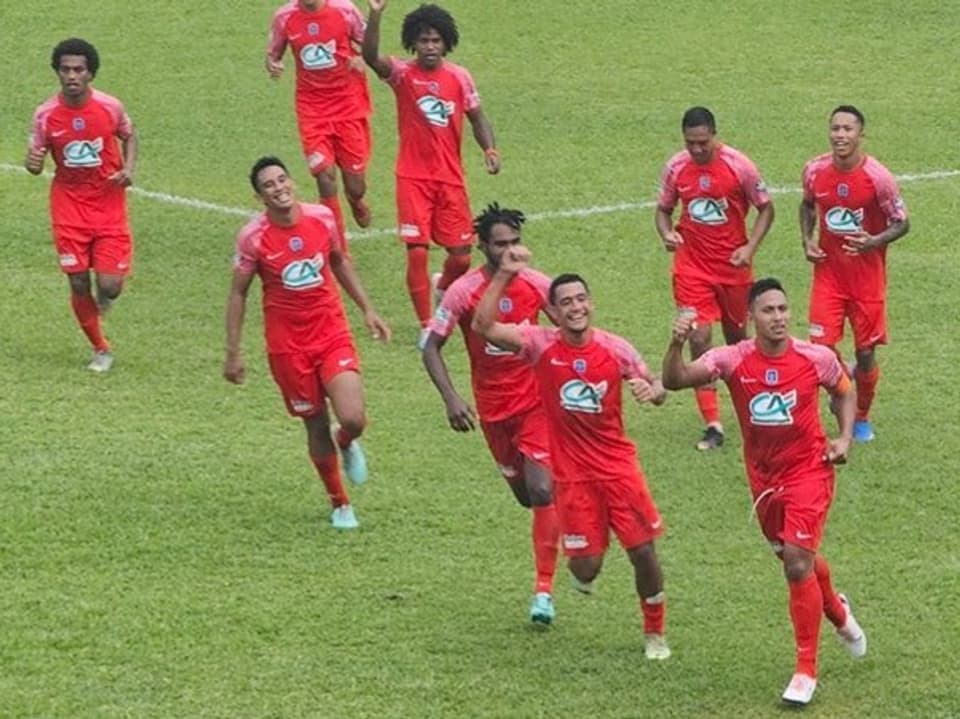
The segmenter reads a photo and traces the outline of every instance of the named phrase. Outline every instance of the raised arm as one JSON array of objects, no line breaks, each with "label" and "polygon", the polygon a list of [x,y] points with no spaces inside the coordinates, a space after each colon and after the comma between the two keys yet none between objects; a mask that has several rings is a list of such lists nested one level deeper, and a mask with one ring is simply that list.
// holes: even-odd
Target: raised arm
[{"label": "raised arm", "polygon": [[471,124],[474,137],[477,143],[484,152],[485,166],[489,174],[497,174],[500,170],[500,156],[495,144],[493,128],[483,112],[482,108],[478,106],[466,113]]},{"label": "raised arm", "polygon": [[445,405],[449,424],[454,431],[466,432],[475,429],[476,413],[459,395],[453,385],[441,353],[442,348],[445,344],[447,338],[435,332],[430,332],[427,339],[422,352],[422,361],[429,376],[440,393]]},{"label": "raised arm", "polygon": [[389,58],[380,56],[379,52],[380,34],[380,22],[388,0],[368,0],[370,9],[362,45],[362,53],[364,60],[380,77],[385,79],[389,77],[392,71],[392,66]]},{"label": "raised arm", "polygon": [[520,245],[509,249],[503,256],[499,267],[483,295],[475,311],[472,323],[472,329],[500,348],[513,352],[520,350],[523,344],[523,339],[518,325],[501,323],[495,320],[498,313],[498,303],[501,295],[506,287],[521,270],[529,265],[531,254],[525,246]]},{"label": "raised arm", "polygon": [[664,356],[661,381],[665,389],[676,390],[708,384],[713,378],[711,372],[701,360],[688,364],[684,362],[682,351],[685,343],[695,327],[695,321],[693,317],[682,313],[675,319],[673,327],[671,341]]},{"label": "raised arm", "polygon": [[254,275],[235,268],[227,300],[225,318],[226,339],[225,346],[225,358],[223,366],[223,375],[226,380],[235,384],[243,384],[245,377],[245,368],[240,348],[247,296]]},{"label": "raised arm", "polygon": [[339,283],[361,311],[364,317],[364,321],[373,339],[385,342],[389,341],[392,333],[388,325],[376,312],[356,272],[349,255],[334,249],[330,254],[330,268]]}]

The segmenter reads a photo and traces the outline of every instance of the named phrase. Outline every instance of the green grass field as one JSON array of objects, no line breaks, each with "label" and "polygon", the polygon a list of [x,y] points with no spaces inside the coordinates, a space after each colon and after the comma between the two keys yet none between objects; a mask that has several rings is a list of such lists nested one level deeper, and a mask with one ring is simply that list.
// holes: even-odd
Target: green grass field
[{"label": "green grass field", "polygon": [[[363,279],[397,336],[389,347],[360,341],[371,422],[365,442],[373,478],[352,494],[363,527],[345,535],[328,528],[326,500],[306,456],[300,423],[286,417],[263,358],[257,300],[246,320],[247,385],[238,389],[221,380],[222,318],[234,237],[243,217],[132,194],[137,270],[107,324],[119,361],[108,377],[84,372],[88,348],[73,319],[49,239],[46,181],[18,172],[32,110],[57,88],[48,53],[64,36],[79,35],[97,44],[104,62],[96,86],[124,100],[142,135],[138,188],[254,211],[246,174],[255,157],[268,152],[287,158],[307,197],[313,190],[299,151],[292,109],[292,73],[272,84],[261,69],[263,44],[274,1],[225,4],[93,2],[47,9],[1,0],[6,62],[0,117],[0,205],[6,278],[0,291],[0,716],[99,719],[173,717],[779,717],[779,694],[793,669],[784,580],[752,521],[735,431],[723,451],[703,457],[691,448],[698,430],[692,394],[675,394],[663,409],[630,407],[628,423],[669,530],[659,546],[666,573],[673,658],[659,665],[645,662],[628,561],[613,550],[594,597],[575,596],[561,570],[557,583],[558,622],[547,632],[532,631],[526,617],[531,578],[527,514],[513,503],[478,434],[455,436],[413,347],[416,330],[403,283],[403,250],[386,229],[393,226],[394,109],[389,90],[375,82],[375,155],[369,179],[375,229],[352,244]],[[811,717],[960,717],[960,557],[955,326],[960,150],[956,137],[959,23],[955,7],[931,0],[830,3],[558,3],[450,0],[463,36],[454,58],[472,69],[503,152],[504,173],[488,178],[470,137],[464,151],[475,208],[495,199],[540,215],[524,232],[544,272],[580,271],[592,282],[599,324],[630,338],[656,367],[666,346],[672,314],[668,257],[657,242],[650,208],[661,165],[680,145],[679,118],[688,105],[704,104],[716,111],[721,137],[754,157],[776,194],[778,218],[757,259],[757,273],[778,275],[792,292],[796,333],[803,334],[809,276],[795,224],[800,170],[806,159],[827,149],[826,114],[841,101],[855,103],[867,114],[868,149],[901,176],[914,230],[889,251],[891,345],[879,354],[884,373],[874,414],[878,441],[857,450],[841,474],[824,550],[870,637],[869,657],[854,664],[824,626],[819,694],[804,714]],[[398,25],[415,0],[395,0],[385,18],[384,49],[399,52]],[[465,356],[457,339],[445,356],[467,392]],[[724,396],[723,416],[732,431],[733,413]]]}]

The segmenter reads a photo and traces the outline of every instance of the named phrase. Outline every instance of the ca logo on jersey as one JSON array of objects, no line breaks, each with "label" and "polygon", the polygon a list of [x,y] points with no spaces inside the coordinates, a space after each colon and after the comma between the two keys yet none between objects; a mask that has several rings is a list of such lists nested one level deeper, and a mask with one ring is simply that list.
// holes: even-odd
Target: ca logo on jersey
[{"label": "ca logo on jersey", "polygon": [[841,206],[833,208],[826,212],[825,217],[825,222],[827,227],[830,231],[838,234],[859,232],[862,228],[863,209],[852,210]]},{"label": "ca logo on jersey", "polygon": [[797,399],[796,389],[785,393],[775,392],[763,392],[756,395],[749,401],[749,408],[751,424],[766,426],[772,426],[793,425],[793,419],[791,411],[795,406]]},{"label": "ca logo on jersey", "polygon": [[582,412],[590,414],[599,414],[602,410],[602,399],[606,395],[608,386],[606,380],[595,385],[580,379],[574,379],[565,383],[560,390],[560,396],[561,406],[568,411]]},{"label": "ca logo on jersey", "polygon": [[324,265],[324,259],[322,253],[317,253],[314,257],[295,261],[285,266],[281,273],[281,278],[284,286],[288,289],[297,291],[307,289],[321,285],[324,281],[321,271]]},{"label": "ca logo on jersey", "polygon": [[335,53],[336,51],[336,40],[332,39],[325,43],[314,43],[305,45],[300,52],[300,57],[305,69],[312,70],[328,69],[336,66],[337,64]]},{"label": "ca logo on jersey", "polygon": [[417,105],[429,123],[439,127],[448,127],[450,118],[454,115],[455,109],[455,103],[452,101],[446,101],[432,95],[426,95],[417,100]]},{"label": "ca logo on jersey", "polygon": [[100,155],[103,149],[103,140],[101,136],[93,140],[78,140],[70,142],[64,147],[63,154],[64,165],[68,167],[77,167],[81,168],[96,167],[100,166],[102,163]]},{"label": "ca logo on jersey", "polygon": [[726,199],[722,198],[718,199],[712,198],[696,198],[689,203],[688,208],[688,214],[693,221],[703,224],[710,225],[721,225],[727,223],[727,217],[726,210],[728,206]]}]

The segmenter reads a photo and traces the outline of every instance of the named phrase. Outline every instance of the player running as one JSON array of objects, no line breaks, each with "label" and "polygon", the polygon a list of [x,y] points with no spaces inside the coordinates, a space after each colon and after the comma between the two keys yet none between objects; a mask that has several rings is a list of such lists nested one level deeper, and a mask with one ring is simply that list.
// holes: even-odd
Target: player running
[{"label": "player running", "polygon": [[[390,329],[377,314],[360,283],[328,207],[297,202],[294,184],[284,164],[275,157],[262,157],[254,164],[249,180],[266,209],[244,226],[238,234],[233,278],[226,309],[226,351],[223,374],[228,381],[239,384],[245,380],[245,366],[239,349],[248,291],[255,275],[260,277],[263,290],[264,329],[270,368],[290,414],[302,418],[306,429],[309,453],[333,506],[331,522],[336,529],[353,529],[359,525],[341,478],[334,440],[342,455],[345,473],[357,485],[367,481],[366,459],[358,441],[366,423],[359,359],[339,294],[333,282],[334,277],[363,313],[365,323],[375,339],[389,341]],[[328,397],[339,426],[332,438],[326,401]]]}]

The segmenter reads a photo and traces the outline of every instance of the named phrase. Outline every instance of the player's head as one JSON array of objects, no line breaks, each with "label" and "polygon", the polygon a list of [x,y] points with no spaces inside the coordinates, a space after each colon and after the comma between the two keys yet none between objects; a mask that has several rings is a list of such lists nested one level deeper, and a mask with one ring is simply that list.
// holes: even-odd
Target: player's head
[{"label": "player's head", "polygon": [[566,273],[555,277],[550,286],[548,296],[551,317],[564,332],[575,334],[581,334],[589,328],[593,309],[593,304],[587,283],[580,275],[572,273]]},{"label": "player's head", "polygon": [[61,42],[53,49],[51,59],[51,66],[58,75],[63,93],[67,97],[78,97],[83,95],[87,92],[88,86],[95,76],[99,68],[99,54],[93,45],[86,41],[78,38],[70,38]]},{"label": "player's head", "polygon": [[495,267],[499,266],[500,259],[509,248],[521,244],[521,228],[526,219],[523,213],[518,210],[501,207],[495,202],[490,204],[479,214],[473,220],[473,228],[479,239],[479,246],[491,266]]},{"label": "player's head", "polygon": [[831,112],[829,124],[830,131],[829,133],[831,148],[835,157],[842,159],[856,156],[859,151],[864,131],[865,121],[863,113],[853,105],[840,105]]},{"label": "player's head", "polygon": [[265,156],[258,159],[252,167],[249,178],[254,191],[264,204],[268,210],[286,210],[295,205],[294,184],[288,173],[286,166],[280,159],[274,156]]},{"label": "player's head", "polygon": [[459,32],[453,16],[446,10],[434,4],[424,4],[405,16],[401,33],[402,45],[410,52],[415,54],[419,64],[429,69],[437,67],[447,53],[453,51],[459,40]]},{"label": "player's head", "polygon": [[682,118],[681,127],[686,148],[696,164],[707,164],[712,160],[716,149],[716,124],[714,114],[705,107],[698,106],[687,109]]},{"label": "player's head", "polygon": [[750,317],[754,323],[757,337],[768,342],[781,342],[789,337],[789,323],[790,317],[789,306],[785,290],[779,280],[772,278],[766,278],[755,281],[748,292],[748,304]]}]

